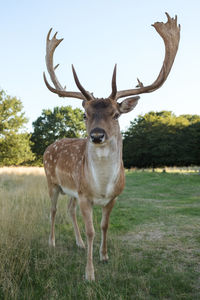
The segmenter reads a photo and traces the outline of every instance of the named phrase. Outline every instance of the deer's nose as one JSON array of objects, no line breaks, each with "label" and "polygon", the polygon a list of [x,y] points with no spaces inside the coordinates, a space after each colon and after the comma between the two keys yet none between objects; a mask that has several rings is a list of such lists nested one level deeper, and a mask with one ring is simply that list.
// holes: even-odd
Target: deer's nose
[{"label": "deer's nose", "polygon": [[90,133],[90,140],[94,143],[98,144],[104,142],[105,140],[106,133],[104,129],[100,128],[97,127],[97,128],[92,129]]}]

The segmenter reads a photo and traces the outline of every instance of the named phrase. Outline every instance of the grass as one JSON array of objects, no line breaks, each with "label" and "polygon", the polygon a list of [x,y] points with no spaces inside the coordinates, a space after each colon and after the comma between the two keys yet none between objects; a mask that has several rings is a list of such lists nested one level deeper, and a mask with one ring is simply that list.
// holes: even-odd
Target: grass
[{"label": "grass", "polygon": [[[96,283],[87,283],[83,279],[86,257],[85,251],[76,248],[72,226],[66,211],[67,204],[66,197],[60,196],[56,221],[56,248],[52,250],[48,246],[50,202],[48,196],[45,177],[42,169],[36,168],[1,168],[0,173],[0,299],[89,299],[116,300],[143,299],[184,299],[189,300],[200,299],[200,176],[196,174],[185,175],[181,173],[131,172],[126,173],[126,188],[118,200],[111,215],[108,240],[110,260],[108,264],[99,263],[99,256],[100,232],[99,227],[101,216],[101,208],[95,207],[94,211],[94,220],[96,231],[94,250],[94,261],[96,273]],[[84,240],[84,228],[80,214],[78,218]]]}]

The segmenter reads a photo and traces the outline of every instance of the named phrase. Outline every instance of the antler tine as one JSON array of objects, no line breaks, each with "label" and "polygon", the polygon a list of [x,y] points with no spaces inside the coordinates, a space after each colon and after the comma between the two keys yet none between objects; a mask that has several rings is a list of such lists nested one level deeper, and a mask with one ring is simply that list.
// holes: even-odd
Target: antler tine
[{"label": "antler tine", "polygon": [[138,84],[136,89],[133,89],[118,91],[116,95],[116,100],[120,98],[134,95],[138,95],[144,93],[149,93],[154,91],[162,86],[162,85],[166,80],[169,74],[171,69],[178,49],[180,37],[180,25],[177,26],[177,16],[174,17],[176,18],[171,18],[168,13],[165,13],[167,17],[167,22],[165,23],[161,22],[157,22],[152,25],[156,30],[163,40],[165,45],[165,56],[163,64],[159,74],[156,80],[151,85],[145,86],[138,80]]},{"label": "antler tine", "polygon": [[52,87],[48,82],[46,78],[45,73],[43,73],[44,80],[47,87],[50,91],[57,94],[61,97],[68,97],[77,98],[83,100],[88,100],[90,95],[89,92],[87,97],[86,98],[87,91],[84,96],[84,94],[79,92],[67,91],[62,86],[58,80],[55,73],[55,69],[60,65],[58,63],[54,68],[53,63],[53,55],[56,48],[62,41],[64,39],[58,39],[56,38],[57,34],[57,31],[52,38],[53,39],[50,39],[50,35],[52,31],[52,27],[47,34],[46,43],[46,64],[48,72],[53,83],[55,88]]},{"label": "antler tine", "polygon": [[110,96],[109,97],[109,98],[114,99],[116,98],[117,91],[116,78],[117,65],[116,63],[113,71],[112,82],[112,92]]},{"label": "antler tine", "polygon": [[89,93],[89,92],[84,89],[79,80],[74,67],[72,63],[72,70],[75,82],[78,88],[85,97],[87,100],[91,100],[95,98]]}]

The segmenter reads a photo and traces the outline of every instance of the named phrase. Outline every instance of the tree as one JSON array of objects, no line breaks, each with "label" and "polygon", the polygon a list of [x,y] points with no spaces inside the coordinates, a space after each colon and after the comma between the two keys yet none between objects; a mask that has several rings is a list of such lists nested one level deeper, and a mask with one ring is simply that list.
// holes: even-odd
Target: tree
[{"label": "tree", "polygon": [[30,135],[24,132],[23,133],[24,125],[28,122],[24,115],[24,112],[22,112],[23,107],[21,101],[15,97],[8,96],[2,89],[0,92],[0,166],[7,165],[18,165],[25,162],[32,160],[34,157],[32,152],[30,148]]},{"label": "tree", "polygon": [[167,111],[162,111],[160,112],[150,112],[144,116],[140,116],[133,121],[127,131],[123,133],[124,139],[124,160],[125,166],[129,168],[133,166],[142,167],[171,166],[175,165],[179,166],[195,164],[199,164],[200,140],[200,116],[196,115],[185,115],[177,116],[171,112]]},{"label": "tree", "polygon": [[48,109],[49,110],[43,110],[41,116],[33,123],[34,131],[32,134],[31,140],[33,143],[32,150],[36,155],[37,159],[41,161],[44,152],[47,147],[56,140],[67,137],[69,138],[80,137],[84,136],[85,130],[85,125],[83,119],[83,111],[77,108],[73,110],[71,106],[65,106],[67,107],[61,106],[63,107],[56,107],[52,110]]}]

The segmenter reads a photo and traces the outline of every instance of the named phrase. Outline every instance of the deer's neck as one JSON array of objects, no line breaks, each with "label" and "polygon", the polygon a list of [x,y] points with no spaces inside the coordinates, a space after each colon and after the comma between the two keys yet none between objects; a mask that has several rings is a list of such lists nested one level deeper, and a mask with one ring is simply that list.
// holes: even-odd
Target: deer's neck
[{"label": "deer's neck", "polygon": [[116,183],[117,185],[117,179],[119,178],[122,164],[122,139],[120,134],[118,138],[114,138],[114,137],[110,140],[104,145],[96,145],[89,142],[87,143],[86,158],[87,168],[92,182],[94,197],[98,203],[102,198],[108,199],[112,198],[115,188]]},{"label": "deer's neck", "polygon": [[100,145],[93,144],[88,141],[86,149],[87,162],[90,164],[91,162],[94,166],[97,164],[105,162],[110,164],[114,161],[116,164],[121,162],[122,158],[122,142],[121,133],[117,138],[115,137],[111,138],[107,143]]}]

